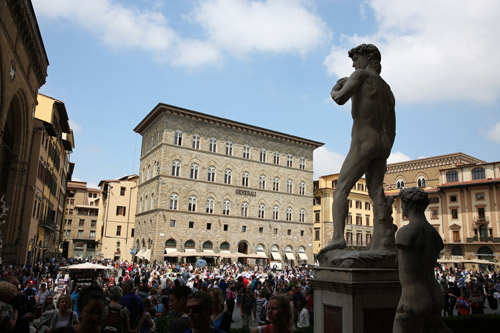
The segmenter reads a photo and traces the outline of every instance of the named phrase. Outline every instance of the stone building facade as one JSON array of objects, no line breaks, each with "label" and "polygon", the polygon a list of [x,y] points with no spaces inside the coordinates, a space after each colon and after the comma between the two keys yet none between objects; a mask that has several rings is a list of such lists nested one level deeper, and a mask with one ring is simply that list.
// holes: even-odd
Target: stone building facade
[{"label": "stone building facade", "polygon": [[98,235],[97,252],[100,258],[107,259],[132,261],[132,256],[131,251],[134,246],[134,241],[133,243],[137,198],[137,188],[138,175],[129,175],[119,179],[111,180],[102,180],[99,184],[102,194],[99,207],[99,214],[97,222],[97,231]]},{"label": "stone building facade", "polygon": [[30,1],[6,0],[0,2],[0,142],[0,199],[5,195],[5,202],[9,209],[4,223],[0,221],[0,237],[4,244],[0,243],[0,261],[9,262],[19,262],[18,254],[22,251],[24,257],[26,249],[21,249],[24,241],[19,237],[24,233],[22,229],[22,217],[26,202],[24,197],[26,192],[30,154],[31,149],[34,123],[34,114],[37,103],[37,96],[39,88],[44,84],[47,74],[48,61],[33,8]]},{"label": "stone building facade", "polygon": [[185,260],[193,260],[197,257],[205,257],[209,260],[221,253],[263,254],[272,261],[293,264],[312,262],[313,151],[322,143],[165,104],[158,104],[133,130],[143,136],[135,232],[135,243],[139,258],[149,260],[177,260],[167,255],[171,251],[192,252]]},{"label": "stone building facade", "polygon": [[[373,231],[373,215],[372,202],[369,196],[365,178],[360,178],[348,195],[349,212],[345,222],[345,229],[344,234],[348,248],[360,248],[365,246],[370,242]],[[336,187],[339,174],[333,174],[319,177],[319,180],[314,181],[314,223],[313,246],[313,252],[315,255],[332,240],[333,234],[333,218],[332,213],[333,197],[333,193]]]},{"label": "stone building facade", "polygon": [[86,182],[74,181],[69,181],[67,185],[66,207],[65,217],[63,226],[62,247],[62,257],[69,258],[97,258],[96,248],[97,242],[97,221],[99,214],[99,206],[101,198],[101,191],[98,189],[88,188]]},{"label": "stone building facade", "polygon": [[[488,163],[461,153],[426,158],[424,162],[417,160],[388,165],[388,169],[396,172],[386,174],[385,183],[386,195],[391,195],[395,197],[393,218],[399,228],[410,222],[402,214],[398,193],[397,181],[402,179],[406,182],[399,187],[413,187],[419,185],[418,181],[423,176],[427,177],[424,185],[421,181],[420,185],[429,195],[430,203],[425,212],[427,219],[436,229],[442,237],[445,247],[441,255],[441,260],[444,264],[463,262],[467,268],[485,268],[486,266],[498,270],[500,264],[498,259],[500,254],[500,205],[500,162]],[[485,265],[483,260],[490,261],[491,265]]]}]

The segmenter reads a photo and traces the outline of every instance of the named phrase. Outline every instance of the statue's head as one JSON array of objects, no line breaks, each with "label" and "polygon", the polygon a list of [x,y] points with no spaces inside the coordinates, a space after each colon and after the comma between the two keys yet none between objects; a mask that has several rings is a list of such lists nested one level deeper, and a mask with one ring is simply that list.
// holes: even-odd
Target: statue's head
[{"label": "statue's head", "polygon": [[408,209],[412,209],[425,210],[429,204],[428,194],[420,188],[416,187],[406,188],[400,191],[400,196],[402,204],[402,207],[406,207]]},{"label": "statue's head", "polygon": [[381,55],[378,49],[375,45],[371,44],[362,44],[352,49],[348,53],[349,57],[352,58],[356,55],[361,56],[365,56],[368,60],[374,70],[379,74],[381,73]]}]

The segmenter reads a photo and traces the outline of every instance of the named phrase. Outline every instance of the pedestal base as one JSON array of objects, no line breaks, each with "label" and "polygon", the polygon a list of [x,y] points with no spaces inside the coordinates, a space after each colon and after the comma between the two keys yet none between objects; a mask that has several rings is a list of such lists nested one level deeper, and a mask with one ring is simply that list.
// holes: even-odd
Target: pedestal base
[{"label": "pedestal base", "polygon": [[314,291],[314,332],[355,333],[370,332],[391,333],[396,309],[401,295],[398,269],[349,268],[320,267],[315,270],[315,278],[311,280]]}]

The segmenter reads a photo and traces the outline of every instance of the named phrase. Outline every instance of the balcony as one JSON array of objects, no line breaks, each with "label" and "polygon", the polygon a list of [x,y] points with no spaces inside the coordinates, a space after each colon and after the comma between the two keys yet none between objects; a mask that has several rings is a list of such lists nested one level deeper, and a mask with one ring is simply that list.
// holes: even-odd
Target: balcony
[{"label": "balcony", "polygon": [[500,238],[499,237],[487,236],[476,236],[468,238],[466,240],[467,243],[477,243],[494,242],[500,242]]},{"label": "balcony", "polygon": [[54,221],[53,221],[49,219],[43,219],[39,221],[39,226],[46,228],[52,231],[57,231],[57,227]]},{"label": "balcony", "polygon": [[473,221],[476,226],[485,225],[489,224],[490,220],[489,221],[489,217],[474,217]]}]

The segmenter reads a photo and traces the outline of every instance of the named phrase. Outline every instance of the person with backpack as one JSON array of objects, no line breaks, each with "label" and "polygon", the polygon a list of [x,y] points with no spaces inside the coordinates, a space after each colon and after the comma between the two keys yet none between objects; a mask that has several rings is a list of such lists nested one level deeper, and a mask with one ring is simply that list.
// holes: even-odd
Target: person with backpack
[{"label": "person with backpack", "polygon": [[104,318],[101,325],[102,332],[124,333],[128,333],[130,331],[129,322],[130,313],[127,307],[120,305],[119,302],[123,295],[122,289],[118,286],[114,286],[109,289],[110,299],[110,303],[106,308],[104,314]]}]

